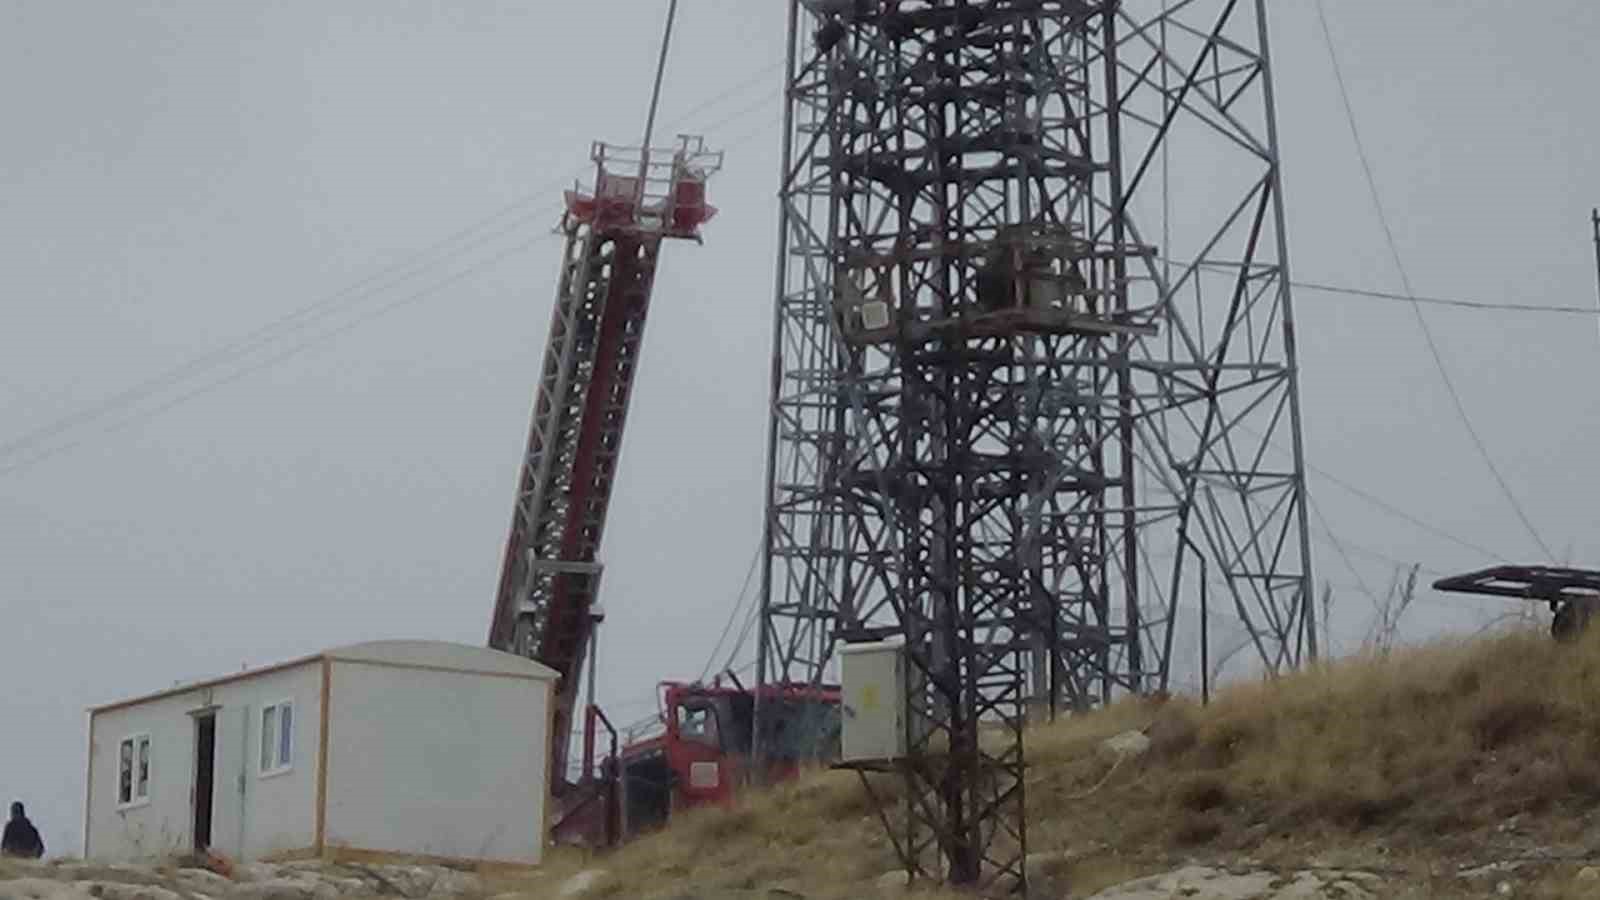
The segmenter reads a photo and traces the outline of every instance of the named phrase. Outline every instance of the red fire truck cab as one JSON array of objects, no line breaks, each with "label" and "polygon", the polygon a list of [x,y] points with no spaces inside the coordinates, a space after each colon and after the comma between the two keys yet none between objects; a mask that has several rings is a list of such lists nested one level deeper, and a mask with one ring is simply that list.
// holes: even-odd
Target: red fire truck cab
[{"label": "red fire truck cab", "polygon": [[674,812],[712,805],[732,806],[742,787],[756,781],[768,783],[793,777],[808,763],[832,761],[838,757],[840,736],[840,689],[836,686],[768,686],[762,689],[764,733],[759,736],[765,772],[755,772],[752,761],[757,737],[753,728],[756,692],[739,685],[723,685],[720,680],[709,685],[666,682],[659,685],[659,714],[652,730],[625,744],[619,752],[586,769],[594,773],[582,807],[573,806],[558,830],[557,839],[594,845],[626,840],[666,824]]}]

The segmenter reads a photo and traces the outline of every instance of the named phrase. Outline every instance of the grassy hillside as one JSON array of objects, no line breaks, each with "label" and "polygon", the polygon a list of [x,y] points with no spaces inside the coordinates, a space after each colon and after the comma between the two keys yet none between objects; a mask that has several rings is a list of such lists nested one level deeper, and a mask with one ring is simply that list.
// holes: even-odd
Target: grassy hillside
[{"label": "grassy hillside", "polygon": [[[1270,683],[1234,686],[1204,709],[1189,701],[1130,701],[1099,713],[1039,728],[1029,734],[1030,852],[1066,851],[1068,857],[1029,871],[1043,896],[1081,897],[1111,883],[1172,868],[1187,859],[1257,862],[1263,866],[1352,866],[1385,873],[1410,896],[1470,896],[1492,891],[1499,878],[1515,878],[1519,896],[1575,896],[1560,889],[1600,846],[1595,803],[1600,800],[1600,635],[1599,631],[1577,645],[1555,645],[1541,632],[1517,632],[1467,643],[1443,642],[1378,658],[1348,659]],[[821,772],[749,800],[741,809],[683,815],[667,830],[601,858],[559,857],[539,882],[519,887],[542,895],[553,881],[585,866],[611,872],[598,897],[673,897],[783,888],[814,898],[874,896],[877,876],[898,866],[878,820],[853,774]],[[1117,767],[1095,750],[1100,740],[1132,728],[1145,729],[1154,742],[1148,756]],[[1479,883],[1457,877],[1459,869],[1510,860],[1521,868]]]}]

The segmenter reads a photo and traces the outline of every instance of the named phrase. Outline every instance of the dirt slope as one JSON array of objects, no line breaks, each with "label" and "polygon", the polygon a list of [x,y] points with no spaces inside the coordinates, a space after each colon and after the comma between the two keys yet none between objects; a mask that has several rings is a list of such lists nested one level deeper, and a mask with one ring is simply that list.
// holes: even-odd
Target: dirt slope
[{"label": "dirt slope", "polygon": [[[1532,898],[1600,897],[1600,632],[1577,644],[1555,645],[1541,633],[1512,633],[1468,643],[1440,643],[1379,658],[1350,659],[1268,683],[1234,686],[1205,709],[1189,701],[1135,701],[1029,732],[1029,852],[1050,855],[1029,869],[1034,898],[1086,898],[1113,886],[1137,882],[1102,898],[1346,896],[1349,885],[1362,885],[1368,896],[1406,898],[1509,896]],[[879,881],[898,866],[879,819],[853,774],[822,771],[758,796],[735,811],[705,811],[679,817],[669,829],[600,857],[558,852],[536,877],[487,880],[470,893],[499,900],[556,897],[573,874],[605,870],[582,896],[589,898],[872,898],[891,893]],[[320,900],[334,888],[363,889],[348,873],[307,871],[283,895],[239,900]],[[1313,881],[1344,884],[1333,893],[1214,894],[1207,885],[1229,880],[1225,870],[1247,873],[1232,880],[1289,890]],[[0,863],[0,899],[18,875],[79,883],[98,874]],[[1149,752],[1118,764],[1100,749],[1103,741],[1133,729],[1150,738]],[[156,873],[179,896],[231,897],[236,888],[181,884],[180,873]],[[98,888],[109,900],[175,900],[172,894],[141,895]]]},{"label": "dirt slope", "polygon": [[[1541,632],[1516,632],[1464,643],[1445,642],[1374,658],[1349,659],[1270,683],[1235,685],[1205,709],[1189,701],[1131,702],[1029,733],[1029,851],[1059,854],[1029,871],[1039,897],[1087,897],[1112,884],[1198,862],[1291,871],[1313,867],[1354,868],[1384,876],[1383,896],[1442,897],[1484,896],[1589,897],[1586,867],[1600,861],[1600,635],[1599,631],[1578,645],[1555,645]],[[822,772],[758,797],[736,811],[684,815],[672,827],[603,858],[558,857],[545,875],[519,889],[537,897],[578,869],[600,867],[608,872],[589,897],[664,897],[760,896],[775,888],[817,898],[881,896],[878,878],[898,865],[878,819],[853,774]],[[1104,739],[1133,728],[1152,738],[1150,753],[1117,767],[1097,748]]]}]

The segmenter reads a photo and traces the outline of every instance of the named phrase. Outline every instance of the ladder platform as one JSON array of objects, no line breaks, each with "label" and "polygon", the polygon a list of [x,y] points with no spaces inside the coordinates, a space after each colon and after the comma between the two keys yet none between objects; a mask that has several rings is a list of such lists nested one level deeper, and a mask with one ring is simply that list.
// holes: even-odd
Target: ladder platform
[{"label": "ladder platform", "polygon": [[606,232],[627,232],[700,241],[700,228],[717,214],[717,208],[706,202],[706,181],[721,167],[723,154],[706,150],[700,138],[681,134],[675,149],[622,147],[596,142],[590,155],[597,168],[593,189],[586,192],[576,186],[563,194],[567,218]]},{"label": "ladder platform", "polygon": [[847,342],[856,345],[896,343],[922,344],[930,342],[1019,336],[1028,334],[1073,335],[1092,337],[1155,336],[1159,330],[1153,325],[1123,321],[1074,310],[1057,308],[1019,307],[946,318],[911,322],[903,325],[892,323],[874,329],[845,321],[844,334]]}]

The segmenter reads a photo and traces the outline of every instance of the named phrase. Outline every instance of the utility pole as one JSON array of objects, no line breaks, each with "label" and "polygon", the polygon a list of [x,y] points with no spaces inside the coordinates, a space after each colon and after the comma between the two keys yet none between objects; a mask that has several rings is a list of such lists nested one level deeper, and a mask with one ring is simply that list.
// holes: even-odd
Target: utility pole
[{"label": "utility pole", "polygon": [[1592,221],[1594,232],[1594,239],[1596,258],[1597,284],[1597,291],[1600,291],[1600,206],[1592,210]]}]

